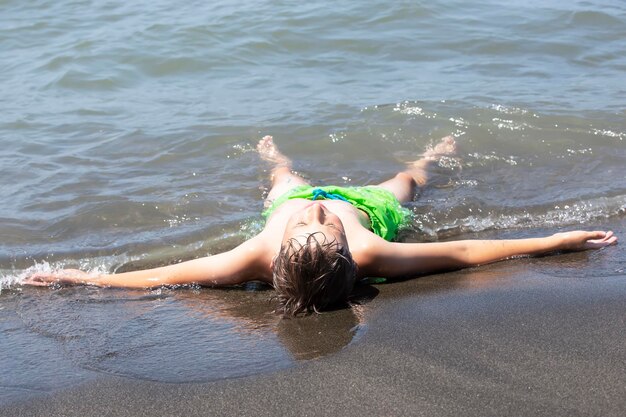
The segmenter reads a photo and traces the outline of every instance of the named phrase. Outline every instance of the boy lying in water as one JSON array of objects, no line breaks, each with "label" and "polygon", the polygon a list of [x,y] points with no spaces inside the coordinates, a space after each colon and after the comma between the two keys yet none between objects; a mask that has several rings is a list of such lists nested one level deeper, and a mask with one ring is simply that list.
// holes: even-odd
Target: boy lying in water
[{"label": "boy lying in water", "polygon": [[428,182],[428,167],[439,158],[456,153],[456,143],[452,137],[447,137],[391,179],[375,186],[357,187],[314,187],[291,170],[292,161],[280,152],[269,135],[256,145],[260,156],[273,165],[271,173],[272,186],[266,201],[266,223],[262,232],[231,250],[223,253],[163,267],[116,274],[93,274],[75,270],[64,270],[48,273],[37,273],[25,279],[24,284],[43,286],[55,283],[92,285],[106,287],[147,288],[172,285],[195,284],[206,286],[227,286],[257,280],[272,284],[276,291],[280,311],[287,315],[316,311],[347,299],[357,279],[370,276],[392,278],[414,276],[490,263],[519,255],[538,255],[556,251],[577,251],[600,248],[616,243],[618,239],[609,231],[573,231],[540,238],[505,240],[472,240],[426,243],[402,243],[392,242],[399,228],[409,220],[409,212],[400,204],[412,201],[417,191]]}]

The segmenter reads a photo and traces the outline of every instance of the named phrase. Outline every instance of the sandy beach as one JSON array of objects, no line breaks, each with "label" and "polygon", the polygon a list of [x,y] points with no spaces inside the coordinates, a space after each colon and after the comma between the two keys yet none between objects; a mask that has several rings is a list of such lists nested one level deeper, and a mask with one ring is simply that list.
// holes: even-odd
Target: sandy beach
[{"label": "sandy beach", "polygon": [[[622,416],[626,408],[626,280],[624,251],[619,245],[598,251],[531,259],[520,259],[478,268],[402,282],[376,286],[374,299],[361,306],[365,328],[360,338],[337,353],[320,359],[305,361],[288,369],[267,374],[196,384],[165,384],[105,376],[77,387],[7,405],[0,409],[1,416],[106,416],[309,415],[343,415],[351,413],[381,416],[400,415],[449,416],[455,415],[562,416]],[[623,235],[624,219],[608,225]]]}]

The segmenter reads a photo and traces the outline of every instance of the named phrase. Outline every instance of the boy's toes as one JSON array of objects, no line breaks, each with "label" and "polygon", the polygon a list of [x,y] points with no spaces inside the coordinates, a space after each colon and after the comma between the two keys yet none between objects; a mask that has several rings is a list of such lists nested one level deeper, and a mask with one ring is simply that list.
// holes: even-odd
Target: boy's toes
[{"label": "boy's toes", "polygon": [[441,142],[436,145],[434,149],[435,153],[443,155],[448,155],[452,154],[456,152],[456,142],[453,136],[450,135],[442,138]]},{"label": "boy's toes", "polygon": [[271,145],[273,141],[273,140],[272,136],[267,135],[260,139],[257,145],[257,149],[260,150],[264,147],[272,146]]}]

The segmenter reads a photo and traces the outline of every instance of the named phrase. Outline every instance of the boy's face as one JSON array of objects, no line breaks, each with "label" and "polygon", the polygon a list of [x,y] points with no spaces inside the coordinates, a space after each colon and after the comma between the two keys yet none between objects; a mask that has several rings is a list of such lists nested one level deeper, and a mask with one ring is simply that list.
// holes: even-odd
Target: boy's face
[{"label": "boy's face", "polygon": [[304,245],[308,236],[313,233],[322,232],[329,241],[334,241],[339,245],[348,249],[348,244],[343,224],[337,215],[330,211],[319,201],[313,201],[313,202],[291,216],[287,223],[283,237],[282,244],[286,243],[290,239],[294,238]]}]

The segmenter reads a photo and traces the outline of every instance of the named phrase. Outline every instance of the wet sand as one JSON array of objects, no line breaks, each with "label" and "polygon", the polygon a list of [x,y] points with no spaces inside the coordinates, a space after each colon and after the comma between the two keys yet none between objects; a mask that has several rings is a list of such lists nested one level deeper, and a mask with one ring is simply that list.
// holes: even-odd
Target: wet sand
[{"label": "wet sand", "polygon": [[[626,260],[622,244],[599,251],[532,259],[521,259],[468,270],[377,286],[378,294],[362,308],[367,328],[362,337],[336,354],[273,373],[200,384],[164,384],[105,376],[82,385],[0,408],[1,416],[139,416],[158,415],[181,416],[234,415],[340,415],[344,414],[449,416],[468,415],[623,416],[626,410]],[[623,239],[625,220],[614,220],[612,226]]]}]

